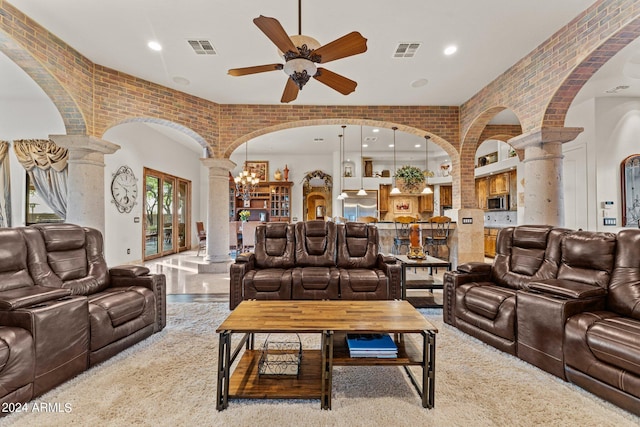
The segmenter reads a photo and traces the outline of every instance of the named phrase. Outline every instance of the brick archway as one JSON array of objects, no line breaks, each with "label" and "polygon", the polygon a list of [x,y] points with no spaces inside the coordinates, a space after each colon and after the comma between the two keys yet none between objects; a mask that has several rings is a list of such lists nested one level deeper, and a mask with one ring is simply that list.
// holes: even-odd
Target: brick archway
[{"label": "brick archway", "polygon": [[453,162],[458,156],[457,150],[450,142],[443,138],[426,130],[393,122],[365,119],[335,118],[328,118],[326,119],[302,120],[296,120],[262,128],[244,135],[238,138],[228,145],[224,153],[224,158],[229,158],[233,151],[246,142],[259,136],[287,129],[312,126],[333,125],[337,127],[341,125],[354,126],[362,125],[390,129],[396,125],[399,131],[422,137],[429,135],[431,141],[439,146],[449,155]]},{"label": "brick archway", "polygon": [[40,86],[53,103],[60,114],[64,123],[67,135],[87,135],[87,125],[83,113],[74,98],[60,82],[35,58],[26,50],[17,43],[8,35],[4,31],[0,30],[0,50],[10,59],[14,62],[31,78]]},{"label": "brick archway", "polygon": [[210,147],[206,140],[200,135],[198,133],[187,127],[178,123],[163,119],[150,117],[131,117],[117,122],[107,129],[105,129],[105,133],[110,129],[117,126],[129,123],[149,123],[164,126],[178,131],[190,137],[196,142],[205,150],[209,153]]},{"label": "brick archway", "polygon": [[610,59],[626,46],[640,36],[640,15],[621,28],[583,59],[569,74],[564,80],[555,92],[544,112],[541,127],[564,127],[565,118],[573,100],[577,94],[592,76]]}]

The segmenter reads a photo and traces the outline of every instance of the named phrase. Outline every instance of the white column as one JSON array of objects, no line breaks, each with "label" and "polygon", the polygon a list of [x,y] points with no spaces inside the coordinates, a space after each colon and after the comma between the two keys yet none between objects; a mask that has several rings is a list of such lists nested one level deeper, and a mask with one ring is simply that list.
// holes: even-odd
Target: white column
[{"label": "white column", "polygon": [[541,128],[508,140],[515,149],[524,149],[524,165],[525,169],[524,180],[524,205],[523,224],[540,224],[558,226],[564,226],[564,202],[562,176],[562,143],[573,141],[584,128]]},{"label": "white column", "polygon": [[201,160],[204,166],[209,169],[209,183],[207,207],[207,221],[205,226],[207,235],[206,245],[207,249],[207,253],[204,259],[209,265],[204,268],[207,272],[224,272],[228,270],[228,264],[230,260],[229,251],[229,173],[237,165],[228,159],[203,158]]},{"label": "white column", "polygon": [[98,229],[104,236],[105,226],[104,155],[116,152],[121,146],[92,136],[82,135],[52,135],[48,137],[58,145],[67,149],[69,153],[67,185],[67,192],[68,196],[66,222]]}]

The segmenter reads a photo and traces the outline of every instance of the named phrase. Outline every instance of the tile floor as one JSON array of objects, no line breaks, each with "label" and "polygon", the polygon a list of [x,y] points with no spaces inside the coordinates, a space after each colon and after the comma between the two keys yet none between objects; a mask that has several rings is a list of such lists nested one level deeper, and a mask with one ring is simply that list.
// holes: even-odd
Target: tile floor
[{"label": "tile floor", "polygon": [[[228,270],[224,273],[198,273],[197,263],[203,263],[203,256],[197,257],[197,251],[188,251],[149,261],[144,264],[154,273],[162,273],[166,275],[167,287],[167,302],[224,302],[228,301],[230,279]],[[408,270],[409,280],[422,277],[428,274],[427,269]],[[433,271],[434,279],[441,281],[445,269],[441,268]],[[424,290],[408,290],[408,296],[421,296],[426,295]],[[435,290],[435,300],[441,304],[442,298],[442,291]]]}]

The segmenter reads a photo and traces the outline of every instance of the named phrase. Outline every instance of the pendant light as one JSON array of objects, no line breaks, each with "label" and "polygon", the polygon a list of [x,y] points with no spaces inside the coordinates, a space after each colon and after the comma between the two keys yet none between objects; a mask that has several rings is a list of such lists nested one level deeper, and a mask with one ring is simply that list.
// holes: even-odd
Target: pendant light
[{"label": "pendant light", "polygon": [[428,145],[430,137],[429,135],[425,135],[425,172],[424,170],[425,176],[425,187],[422,192],[422,194],[432,194],[433,192],[431,188],[429,187],[428,182]]},{"label": "pendant light", "polygon": [[363,141],[362,128],[362,124],[361,127],[361,139],[360,143],[361,165],[360,171],[361,181],[361,187],[357,194],[359,196],[366,196],[367,194],[363,187],[364,164],[363,161]]},{"label": "pendant light", "polygon": [[396,131],[398,128],[394,126],[393,128],[392,126],[393,134],[393,158],[394,168],[393,183],[393,187],[390,193],[394,195],[401,194],[401,192],[398,188],[396,184],[397,180],[396,175]]},{"label": "pendant light", "polygon": [[346,142],[346,137],[345,133],[346,125],[342,125],[342,133],[340,136],[341,149],[340,162],[341,186],[341,193],[338,197],[339,200],[342,200],[348,198],[348,194],[344,190],[344,146]]}]

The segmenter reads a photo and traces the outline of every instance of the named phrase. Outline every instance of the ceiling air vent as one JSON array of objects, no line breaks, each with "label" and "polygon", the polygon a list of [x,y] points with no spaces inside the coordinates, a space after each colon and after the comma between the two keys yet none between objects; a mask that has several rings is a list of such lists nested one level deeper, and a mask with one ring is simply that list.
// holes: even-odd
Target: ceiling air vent
[{"label": "ceiling air vent", "polygon": [[418,49],[422,45],[418,42],[412,42],[410,43],[399,43],[397,46],[395,51],[393,55],[394,58],[410,58],[414,57]]},{"label": "ceiling air vent", "polygon": [[368,137],[364,137],[364,142],[373,142],[377,141],[378,138],[373,136],[366,136]]},{"label": "ceiling air vent", "polygon": [[210,41],[206,40],[188,40],[189,45],[192,47],[196,54],[203,55],[216,55],[217,53]]}]

